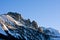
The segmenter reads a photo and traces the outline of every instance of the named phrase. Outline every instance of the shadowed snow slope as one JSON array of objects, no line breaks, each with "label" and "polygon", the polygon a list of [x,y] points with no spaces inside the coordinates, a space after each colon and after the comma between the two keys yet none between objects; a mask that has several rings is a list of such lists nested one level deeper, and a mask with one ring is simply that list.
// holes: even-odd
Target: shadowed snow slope
[{"label": "shadowed snow slope", "polygon": [[0,15],[0,40],[60,40],[60,35],[58,31],[54,29],[50,28],[38,27],[37,23],[34,21],[31,22],[30,19],[26,20],[27,19],[22,19],[24,18],[20,15],[22,14],[11,12],[6,13],[8,14],[4,14]]}]

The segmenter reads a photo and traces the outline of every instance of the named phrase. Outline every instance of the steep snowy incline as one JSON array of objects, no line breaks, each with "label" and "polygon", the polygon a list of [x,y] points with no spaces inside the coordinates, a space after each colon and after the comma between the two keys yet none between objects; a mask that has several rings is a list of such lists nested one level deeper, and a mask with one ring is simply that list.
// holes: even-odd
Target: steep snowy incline
[{"label": "steep snowy incline", "polygon": [[0,33],[4,35],[7,35],[3,29],[2,28],[0,24]]},{"label": "steep snowy incline", "polygon": [[28,18],[28,20],[24,19],[23,20],[23,16],[22,18],[21,15],[17,13],[9,12],[6,14],[0,15],[0,40],[60,40],[60,34],[57,30],[50,28],[38,27],[37,23],[34,21],[31,22]]},{"label": "steep snowy incline", "polygon": [[7,15],[6,14],[7,19],[11,21],[20,26],[23,25],[21,23],[13,19],[11,16]]}]

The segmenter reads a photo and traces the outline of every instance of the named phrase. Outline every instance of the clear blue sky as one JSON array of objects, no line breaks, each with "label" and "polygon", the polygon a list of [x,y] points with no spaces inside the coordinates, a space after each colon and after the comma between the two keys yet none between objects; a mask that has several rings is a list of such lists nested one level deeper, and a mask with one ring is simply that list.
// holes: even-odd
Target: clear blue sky
[{"label": "clear blue sky", "polygon": [[0,14],[10,12],[11,11],[12,12],[16,12],[21,13],[23,17],[27,19],[30,18],[31,20],[35,20],[40,26],[49,27],[55,28],[55,29],[59,30],[60,28],[60,0],[0,0]]}]

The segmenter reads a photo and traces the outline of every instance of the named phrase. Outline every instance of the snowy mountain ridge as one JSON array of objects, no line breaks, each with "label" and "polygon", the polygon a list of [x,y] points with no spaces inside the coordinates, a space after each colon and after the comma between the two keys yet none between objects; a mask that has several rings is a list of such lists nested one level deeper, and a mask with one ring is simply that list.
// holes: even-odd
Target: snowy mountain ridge
[{"label": "snowy mountain ridge", "polygon": [[22,17],[21,14],[12,12],[8,12],[7,14],[1,14],[0,17],[0,40],[60,40],[60,34],[57,30],[50,28],[38,27],[38,24],[34,21],[31,22],[30,19],[27,20]]}]

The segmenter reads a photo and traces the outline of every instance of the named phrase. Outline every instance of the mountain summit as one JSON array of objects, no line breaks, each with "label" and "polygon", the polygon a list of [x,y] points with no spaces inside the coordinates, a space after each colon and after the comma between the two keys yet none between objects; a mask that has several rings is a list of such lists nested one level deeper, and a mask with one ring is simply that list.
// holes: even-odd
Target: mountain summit
[{"label": "mountain summit", "polygon": [[9,12],[6,14],[1,14],[0,17],[0,40],[60,40],[60,34],[57,30],[50,28],[39,27],[36,21],[33,20],[31,23],[30,19],[24,19],[21,15],[21,14],[14,12]]}]

